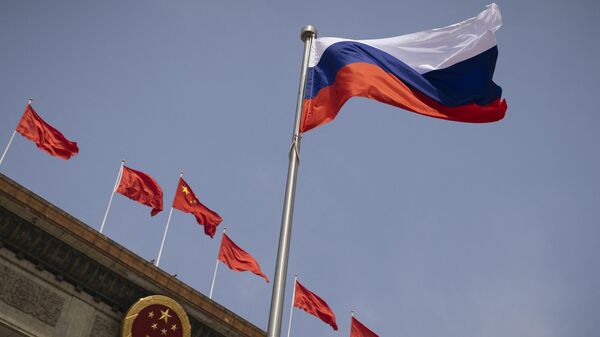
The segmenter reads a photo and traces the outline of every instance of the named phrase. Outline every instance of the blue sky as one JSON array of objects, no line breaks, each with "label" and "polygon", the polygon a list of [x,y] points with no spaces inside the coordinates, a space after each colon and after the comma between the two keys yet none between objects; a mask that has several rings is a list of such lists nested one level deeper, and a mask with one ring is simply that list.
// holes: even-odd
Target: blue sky
[{"label": "blue sky", "polygon": [[[326,300],[338,316],[339,332],[296,309],[292,336],[348,336],[350,310],[380,336],[445,337],[474,336],[591,336],[599,334],[600,295],[599,244],[600,195],[599,118],[595,101],[600,68],[597,62],[600,6],[594,1],[498,1],[505,23],[497,35],[500,52],[495,77],[510,105],[505,120],[487,125],[462,124],[428,118],[365,99],[351,99],[334,122],[304,135],[293,231],[284,324],[286,330],[293,273],[299,273],[301,282]],[[98,229],[122,158],[131,167],[149,173],[163,186],[166,206],[171,203],[180,170],[201,200],[222,215],[230,237],[258,259],[267,276],[273,274],[302,49],[299,32],[306,23],[316,26],[320,35],[361,39],[394,36],[452,24],[476,15],[486,6],[486,1],[321,1],[281,2],[269,0],[229,1],[3,1],[0,5],[0,144],[6,145],[30,95],[39,114],[80,146],[80,154],[68,162],[49,156],[18,135],[0,171],[94,228]],[[160,267],[207,295],[220,239],[208,239],[191,216],[175,210]],[[148,261],[156,256],[169,209],[151,219],[148,208],[116,194],[104,233]],[[236,273],[220,266],[213,299],[265,330],[272,287],[251,273]]]}]

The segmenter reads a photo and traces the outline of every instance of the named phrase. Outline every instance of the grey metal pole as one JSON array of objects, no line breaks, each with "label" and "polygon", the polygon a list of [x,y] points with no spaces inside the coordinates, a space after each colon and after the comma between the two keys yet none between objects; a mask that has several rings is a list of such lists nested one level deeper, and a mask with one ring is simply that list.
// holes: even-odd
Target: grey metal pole
[{"label": "grey metal pole", "polygon": [[110,197],[108,205],[99,231],[102,234],[107,218],[111,205],[114,195],[122,177],[123,165],[124,167],[125,160],[122,160],[121,163],[116,181]]},{"label": "grey metal pole", "polygon": [[[159,268],[159,264],[161,257],[163,249],[170,223],[173,211],[173,207],[171,207],[168,217],[167,223],[164,232],[159,251],[158,256],[155,262],[155,266]],[[180,173],[180,180],[183,176],[183,169]],[[179,191],[174,192],[177,194]]]},{"label": "grey metal pole", "polygon": [[172,215],[173,211],[173,207],[171,207],[165,229],[163,235],[161,243],[159,250],[158,255],[155,261],[155,266],[158,267],[159,267],[159,265],[162,254],[163,249],[167,234]]},{"label": "grey metal pole", "polygon": [[290,306],[289,322],[288,327],[287,337],[291,337],[291,328],[293,311],[295,298],[296,283],[297,283],[298,276],[296,273],[294,276],[294,286],[292,294],[292,298]]},{"label": "grey metal pole", "polygon": [[[219,264],[219,260],[217,256],[215,268],[212,281],[210,290],[209,295],[209,299],[212,299],[212,296],[214,288],[217,272]],[[227,228],[225,226],[223,229],[223,236],[225,233]],[[222,239],[223,241],[223,237],[222,235]],[[222,242],[221,240],[221,244],[222,246]],[[220,252],[220,247],[219,250]]]},{"label": "grey metal pole", "polygon": [[3,161],[5,156],[9,149],[13,141],[17,131],[15,130],[14,130],[8,143],[1,157],[0,158],[0,165],[1,165]]},{"label": "grey metal pole", "polygon": [[303,27],[300,36],[304,44],[304,50],[297,101],[295,121],[291,148],[289,154],[289,164],[284,203],[283,208],[278,250],[268,325],[267,337],[280,337],[287,272],[293,213],[295,193],[299,161],[300,141],[301,143],[300,128],[301,114],[303,105],[310,52],[313,42],[317,34],[317,29],[311,25]]}]

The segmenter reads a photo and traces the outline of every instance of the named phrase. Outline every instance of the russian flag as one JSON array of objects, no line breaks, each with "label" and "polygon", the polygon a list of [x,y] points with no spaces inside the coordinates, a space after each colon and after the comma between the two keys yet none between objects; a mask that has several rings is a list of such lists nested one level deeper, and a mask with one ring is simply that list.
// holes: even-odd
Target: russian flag
[{"label": "russian flag", "polygon": [[308,75],[300,130],[304,132],[333,120],[345,102],[353,96],[365,97],[428,116],[455,121],[477,123],[495,122],[503,118],[507,109],[506,101],[501,98],[502,90],[492,79],[498,54],[495,33],[502,25],[500,12],[497,4],[490,4],[477,16],[462,22],[445,27],[391,38],[366,40],[355,40],[328,37],[316,39],[311,47]]}]

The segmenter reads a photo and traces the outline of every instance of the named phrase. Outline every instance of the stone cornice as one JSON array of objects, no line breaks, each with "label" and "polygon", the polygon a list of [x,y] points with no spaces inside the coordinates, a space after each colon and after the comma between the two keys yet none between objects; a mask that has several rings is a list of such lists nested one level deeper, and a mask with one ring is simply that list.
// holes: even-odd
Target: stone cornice
[{"label": "stone cornice", "polygon": [[28,259],[41,269],[45,269],[75,286],[79,290],[87,292],[99,301],[105,302],[117,311],[123,312],[139,298],[152,294],[162,294],[173,298],[183,305],[191,319],[193,336],[234,336],[263,337],[265,332],[180,281],[61,210],[0,173],[0,243],[12,250],[19,256]]}]

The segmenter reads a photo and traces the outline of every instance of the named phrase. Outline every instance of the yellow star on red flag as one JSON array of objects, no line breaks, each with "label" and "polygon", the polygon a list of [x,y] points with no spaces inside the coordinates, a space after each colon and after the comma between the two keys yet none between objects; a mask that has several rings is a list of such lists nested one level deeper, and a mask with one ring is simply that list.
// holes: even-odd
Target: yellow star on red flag
[{"label": "yellow star on red flag", "polygon": [[213,237],[216,231],[216,227],[221,223],[222,219],[217,213],[211,210],[201,203],[189,185],[181,178],[180,178],[173,202],[172,207],[181,211],[192,214],[195,216],[197,223],[203,225],[205,233],[211,237]]}]

